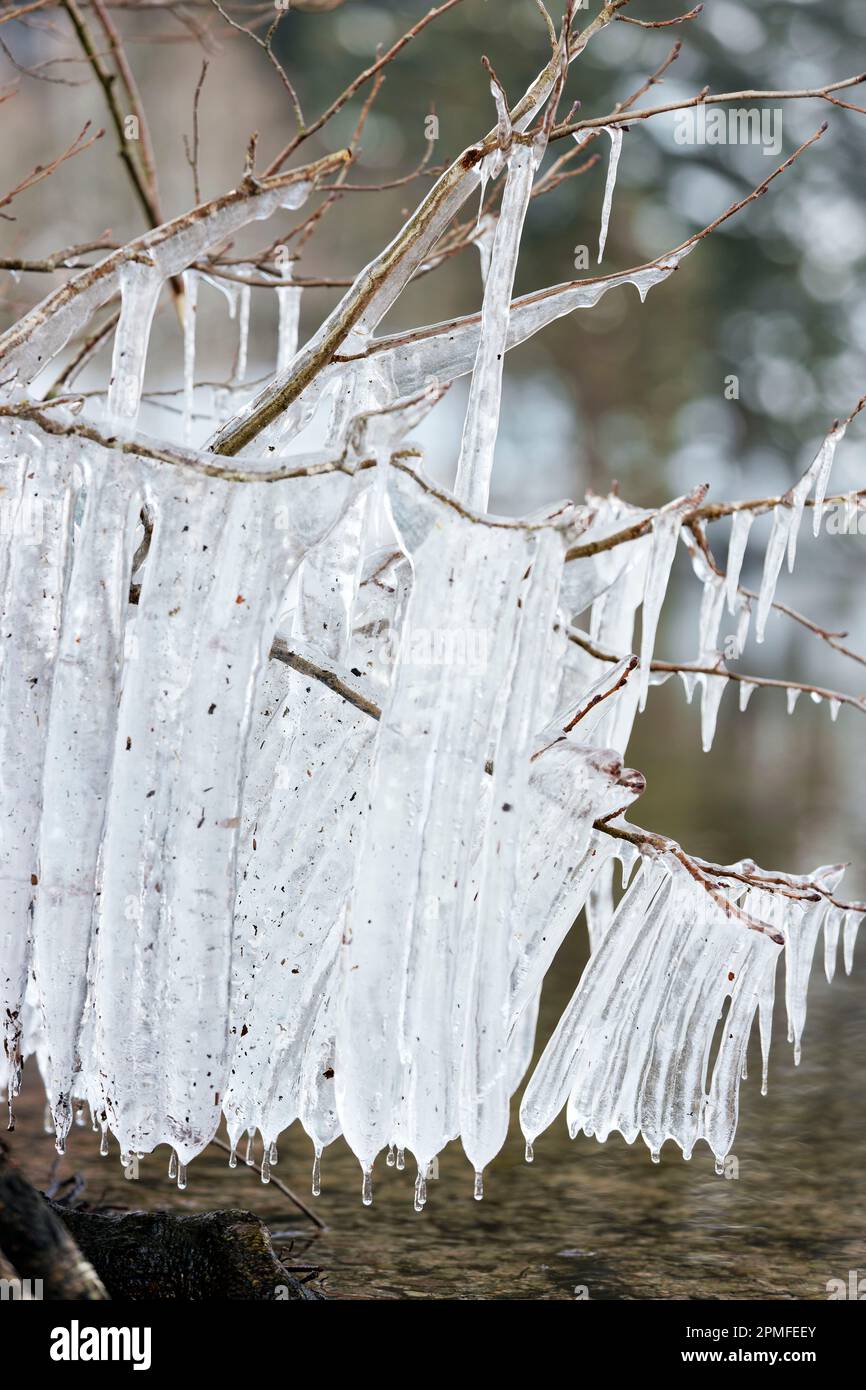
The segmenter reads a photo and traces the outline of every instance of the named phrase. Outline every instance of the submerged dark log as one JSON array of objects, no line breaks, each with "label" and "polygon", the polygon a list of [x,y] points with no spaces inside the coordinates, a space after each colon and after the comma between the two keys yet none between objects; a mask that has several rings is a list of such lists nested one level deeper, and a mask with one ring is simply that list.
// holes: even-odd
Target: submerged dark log
[{"label": "submerged dark log", "polygon": [[42,1280],[41,1297],[50,1300],[257,1300],[268,1301],[317,1300],[323,1296],[288,1272],[275,1255],[268,1229],[252,1212],[231,1209],[180,1215],[169,1212],[121,1212],[51,1201],[31,1185],[10,1161],[7,1146],[0,1139],[0,1278],[20,1281],[26,1297],[27,1281]]},{"label": "submerged dark log", "polygon": [[314,1300],[322,1296],[286,1272],[273,1250],[269,1231],[255,1215],[245,1210],[222,1210],[182,1216],[167,1212],[104,1212],[83,1208],[54,1208],[83,1253],[97,1269],[113,1300],[178,1299],[192,1301],[230,1299],[255,1300]]},{"label": "submerged dark log", "polygon": [[42,1280],[42,1297],[54,1300],[105,1300],[108,1296],[97,1274],[78,1248],[63,1222],[61,1208],[54,1209],[12,1164],[4,1141],[0,1138],[0,1271],[11,1268],[15,1277],[24,1282]]}]

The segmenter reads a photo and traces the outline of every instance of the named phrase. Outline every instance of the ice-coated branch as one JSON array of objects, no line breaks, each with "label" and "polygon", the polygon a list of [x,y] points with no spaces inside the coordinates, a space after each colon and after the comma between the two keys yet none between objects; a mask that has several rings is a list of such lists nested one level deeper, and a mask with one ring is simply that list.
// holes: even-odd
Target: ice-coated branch
[{"label": "ice-coated branch", "polygon": [[776,930],[742,911],[723,894],[710,880],[702,865],[683,851],[676,842],[662,835],[629,827],[615,826],[607,819],[595,821],[595,829],[611,837],[668,854],[678,861],[695,881],[723,911],[726,917],[735,919],[750,930],[766,936],[779,945],[784,945],[784,936]]},{"label": "ice-coated branch", "polygon": [[[861,712],[866,712],[866,696],[855,696],[804,682],[771,678],[730,671],[721,661],[716,665],[702,665],[698,662],[675,662],[654,658],[650,664],[650,671],[659,673],[721,676],[746,688],[748,695],[756,687],[776,688],[787,691],[794,690],[809,694],[817,700],[827,700],[832,708],[847,703]],[[568,638],[597,660],[613,664],[628,659],[636,661],[635,657],[628,657],[601,647],[581,630],[571,627],[568,631]]]},{"label": "ice-coated branch", "polygon": [[[672,250],[645,264],[617,274],[573,280],[519,297],[511,303],[507,349],[512,348],[558,318],[580,308],[592,308],[608,290],[627,284],[635,285],[642,298],[655,285],[667,279],[696,245],[766,191],[771,181],[788,169],[820,136],[822,130],[809,139],[744,198],[733,203],[706,226]],[[394,379],[398,396],[419,390],[431,378],[441,382],[452,379],[472,369],[480,330],[480,312],[409,331],[377,338],[354,353],[334,353],[331,369],[327,367],[320,373],[319,386],[322,390],[330,372],[352,365],[364,370],[369,362]],[[581,558],[584,553],[578,545],[569,552],[567,559]],[[630,526],[622,539],[633,539]],[[648,530],[652,519],[645,518],[645,526]],[[609,540],[605,548],[618,542]]]},{"label": "ice-coated branch", "polygon": [[0,372],[7,385],[11,377],[25,382],[35,375],[71,338],[85,327],[94,311],[107,302],[117,292],[117,275],[123,264],[142,258],[158,262],[167,278],[177,274],[248,222],[265,216],[286,203],[296,206],[320,180],[341,168],[347,157],[346,152],[339,151],[288,172],[241,186],[142,235],[52,292],[0,338]]},{"label": "ice-coated branch", "polygon": [[746,101],[789,101],[813,99],[832,101],[832,93],[866,83],[866,72],[819,87],[797,89],[763,90],[744,89],[736,92],[712,93],[706,87],[694,97],[650,108],[631,110],[626,114],[617,110],[603,116],[584,118],[578,121],[560,125],[551,132],[551,141],[586,130],[596,129],[613,124],[634,122],[651,118],[658,115],[703,105],[724,104]]},{"label": "ice-coated branch", "polygon": [[[75,438],[92,443],[109,453],[114,452],[164,463],[191,473],[243,483],[272,483],[321,476],[333,473],[353,474],[376,466],[375,456],[349,459],[346,454],[336,458],[323,451],[307,455],[295,455],[279,467],[274,467],[269,460],[263,460],[258,468],[253,460],[246,460],[246,467],[224,463],[205,452],[198,453],[180,447],[158,445],[144,439],[105,433],[82,421],[56,420],[43,407],[24,402],[13,405],[0,405],[0,417],[28,419],[36,423],[45,434],[59,438]],[[394,455],[394,462],[413,456],[413,451],[405,450]]]},{"label": "ice-coated branch", "polygon": [[[265,389],[239,417],[223,426],[209,443],[214,452],[233,454],[246,447],[264,428],[274,422],[305,391],[351,335],[361,342],[373,331],[427,257],[464,202],[481,181],[486,160],[498,150],[499,124],[477,146],[471,146],[447,169],[392,242],[356,278],[348,292],[292,364],[288,374]],[[514,131],[523,132],[559,82],[563,62],[558,50],[508,115]],[[628,0],[612,0],[575,40],[569,40],[567,24],[562,32],[569,62],[581,52],[593,36],[607,25]],[[273,165],[278,166],[291,150],[289,146]]]}]

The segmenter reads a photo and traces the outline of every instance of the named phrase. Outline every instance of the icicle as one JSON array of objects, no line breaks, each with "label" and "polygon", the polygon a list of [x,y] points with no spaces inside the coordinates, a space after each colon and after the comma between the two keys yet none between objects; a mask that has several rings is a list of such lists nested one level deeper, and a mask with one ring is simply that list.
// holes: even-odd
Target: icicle
[{"label": "icicle", "polygon": [[[520,732],[524,718],[523,696],[509,709],[512,682],[526,678],[514,665],[521,620],[520,598],[548,613],[538,637],[551,633],[556,602],[554,557],[562,564],[562,535],[546,527],[486,526],[463,516],[395,470],[388,478],[388,499],[403,544],[412,559],[414,580],[397,667],[377,731],[372,806],[365,820],[343,957],[343,999],[337,1034],[337,1104],[343,1131],[355,1155],[366,1164],[394,1138],[398,1095],[407,1097],[403,1136],[420,1162],[429,1161],[457,1131],[455,1066],[442,1065],[459,1036],[452,1012],[459,983],[475,989],[471,958],[476,909],[472,907],[471,859],[476,830],[491,813],[492,783],[483,773],[490,744],[506,775],[512,762],[508,741]],[[538,564],[538,598],[525,594],[524,575]],[[495,805],[495,816],[513,816],[505,799]],[[501,1075],[491,1090],[491,1106],[499,1106]],[[475,651],[473,634],[483,634],[483,650]]]},{"label": "icicle", "polygon": [[270,1167],[267,1154],[263,1151],[260,1168],[261,1183],[266,1185],[270,1183]]},{"label": "icicle", "polygon": [[419,1166],[418,1172],[415,1183],[414,1196],[414,1208],[416,1212],[422,1211],[427,1202],[427,1191],[426,1170]]},{"label": "icicle", "polygon": [[[789,1040],[793,1043],[795,1065],[799,1065],[801,1057],[801,1042],[807,1013],[807,994],[812,961],[818,936],[825,914],[829,910],[826,899],[822,896],[819,901],[802,906],[792,904],[786,918],[786,945],[785,956],[786,978],[786,1003],[789,1026]],[[808,880],[819,885],[826,891],[833,892],[841,879],[845,865],[823,867],[815,870]]]},{"label": "icicle", "polygon": [[751,697],[756,687],[754,683],[742,680],[739,684],[739,708],[741,712],[745,712]]},{"label": "icicle", "polygon": [[80,460],[85,503],[74,545],[59,641],[59,655],[47,724],[40,836],[41,888],[33,919],[33,969],[46,1039],[44,1079],[53,1103],[57,1132],[65,1137],[71,1124],[71,1090],[79,1056],[87,987],[97,870],[115,739],[115,725],[130,609],[128,599],[132,567],[134,527],[142,503],[136,473],[122,456],[88,450]]},{"label": "icicle", "polygon": [[745,647],[750,625],[752,608],[751,600],[747,597],[743,597],[740,603],[739,614],[735,636],[736,659],[743,654]]},{"label": "icicle", "polygon": [[322,1151],[321,1147],[316,1146],[314,1150],[314,1156],[312,1172],[312,1179],[311,1190],[314,1197],[320,1196],[321,1190],[321,1159]]},{"label": "icicle", "polygon": [[247,366],[249,335],[249,328],[251,301],[251,289],[249,285],[242,285],[240,289],[238,314],[239,330],[237,356],[235,370],[233,374],[233,382],[240,384],[244,382],[247,372]]},{"label": "icicle", "polygon": [[621,886],[624,892],[628,887],[631,875],[635,867],[641,859],[639,846],[624,842],[618,846],[617,855],[621,864]]},{"label": "icicle", "polygon": [[786,693],[787,711],[789,715],[793,714],[796,705],[802,692],[799,688],[792,687],[787,689]]},{"label": "icicle", "polygon": [[490,176],[490,170],[489,157],[485,157],[481,162],[479,170],[479,197],[475,228],[476,232],[481,227],[484,214],[484,207],[487,188]]},{"label": "icicle", "polygon": [[851,975],[853,968],[854,949],[860,923],[866,913],[858,910],[846,912],[843,928],[843,956],[846,975]]},{"label": "icicle", "polygon": [[716,651],[718,644],[718,635],[724,603],[725,585],[724,578],[709,570],[704,580],[699,625],[698,651],[701,655]]},{"label": "icicle", "polygon": [[816,538],[819,534],[824,500],[826,495],[830,474],[838,445],[844,437],[847,427],[843,425],[830,433],[824,441],[818,457],[818,466],[816,470],[815,485],[813,528],[813,533]]},{"label": "icicle", "polygon": [[386,1165],[389,1167],[394,1167],[395,1163],[395,1150],[393,1144],[389,1144],[386,1159]]},{"label": "icicle", "polygon": [[479,252],[482,287],[486,286],[490,267],[497,224],[497,219],[493,214],[487,213],[480,217],[472,239]]},{"label": "icicle", "polygon": [[[165,1141],[187,1162],[206,1145],[216,1128],[228,1078],[229,1044],[223,1011],[230,984],[233,894],[216,886],[233,884],[241,813],[241,781],[257,673],[269,652],[288,581],[303,555],[336,521],[351,492],[351,479],[305,478],[271,485],[266,508],[257,487],[159,468],[148,479],[148,501],[156,517],[149,560],[138,604],[136,678],[122,684],[104,840],[94,987],[102,1098],[114,1131],[127,1147],[146,1151]],[[129,1054],[146,1059],[130,1070]],[[274,510],[282,512],[282,525],[275,525]],[[108,924],[124,921],[122,933]]]},{"label": "icicle", "polygon": [[483,1180],[483,1173],[479,1171],[475,1171],[473,1194],[474,1200],[479,1201],[483,1200],[484,1195]]},{"label": "icicle", "polygon": [[187,1165],[178,1161],[177,1168],[177,1186],[180,1191],[184,1191],[187,1186]]},{"label": "icicle", "polygon": [[195,396],[195,369],[198,275],[195,271],[188,270],[183,273],[184,297],[184,308],[183,381],[184,385],[183,442],[188,445],[192,437]]},{"label": "icicle", "polygon": [[641,641],[641,654],[639,707],[641,712],[645,709],[656,632],[674,558],[683,512],[694,505],[694,493],[690,499],[681,499],[656,513],[652,520],[652,543],[644,590]]},{"label": "icicle", "polygon": [[405,1159],[404,1150],[398,1147],[396,1157],[396,1169],[399,1171],[403,1171],[405,1167]]},{"label": "icicle", "polygon": [[335,1056],[336,1000],[329,989],[321,1002],[303,1059],[298,1098],[298,1115],[306,1132],[320,1152],[340,1135],[341,1129],[337,1111],[334,1079],[336,1061]]},{"label": "icicle", "polygon": [[108,420],[122,422],[127,429],[133,429],[138,416],[152,319],[164,282],[164,277],[157,265],[130,261],[123,265],[118,275],[121,292],[121,315],[115,332],[110,385],[106,408]]},{"label": "icicle", "polygon": [[368,1206],[372,1205],[373,1198],[372,1181],[372,1166],[362,1167],[362,1202],[364,1206]]},{"label": "icicle", "polygon": [[[279,705],[251,759],[245,782],[239,883],[234,918],[231,1024],[236,1044],[223,1110],[235,1125],[255,1124],[270,1136],[284,1131],[300,1113],[315,1127],[309,1136],[326,1146],[339,1132],[319,1107],[333,1102],[333,1082],[326,1087],[322,1075],[329,1065],[322,1052],[318,1071],[307,1048],[338,952],[366,798],[374,724],[368,716],[347,706],[339,695],[290,671],[275,693]],[[368,499],[366,489],[359,486],[339,523],[320,546],[307,555],[301,571],[291,644],[321,666],[326,659],[349,660],[351,618]],[[315,1051],[329,1048],[333,1038],[316,1036]],[[330,824],[326,845],[321,842],[323,822]]]},{"label": "icicle", "polygon": [[168,1179],[171,1181],[175,1181],[177,1177],[177,1158],[176,1151],[171,1150],[168,1169]]},{"label": "icicle", "polygon": [[598,264],[602,261],[607,238],[611,210],[623,138],[623,129],[621,125],[605,127],[611,141],[611,148],[600,223],[598,257]]},{"label": "icicle", "polygon": [[[719,1160],[730,1151],[737,1116],[737,1095],[748,1036],[759,998],[780,951],[768,938],[732,922],[676,860],[665,861],[670,873],[648,900],[631,888],[622,900],[613,923],[587,967],[576,992],[530,1080],[521,1107],[521,1126],[530,1143],[558,1112],[568,1093],[567,1123],[572,1137],[582,1128],[603,1141],[614,1128],[630,1142],[641,1132],[651,1152],[659,1152],[665,1139],[674,1138],[688,1157],[699,1137],[705,1137]],[[705,1083],[706,1056],[726,994],[731,998],[728,1022],[710,1081]]]},{"label": "icicle", "polygon": [[487,506],[499,418],[503,367],[509,323],[511,298],[523,225],[530,198],[534,176],[544,150],[544,142],[516,145],[507,157],[508,173],[493,245],[490,270],[485,287],[479,342],[466,416],[454,490],[459,499],[475,510],[484,511]]},{"label": "icicle", "polygon": [[540,534],[528,578],[523,581],[519,602],[520,626],[513,640],[506,708],[493,754],[492,801],[483,850],[476,868],[479,886],[470,911],[466,911],[464,933],[474,929],[474,941],[458,976],[458,995],[465,1032],[460,1081],[459,1128],[464,1151],[476,1171],[492,1161],[507,1137],[510,1100],[508,1042],[510,975],[509,946],[512,934],[512,916],[522,892],[522,869],[519,863],[520,834],[513,827],[531,808],[529,752],[533,744],[533,725],[541,695],[541,675],[546,666],[549,637],[555,616],[564,552],[561,535],[549,529]]},{"label": "icicle", "polygon": [[525,1145],[525,1152],[524,1156],[527,1163],[532,1163],[534,1160],[534,1149],[532,1144],[528,1140]]},{"label": "icicle", "polygon": [[[525,887],[516,906],[515,917],[522,925],[514,940],[511,991],[512,1020],[519,1018],[540,986],[558,949],[599,879],[609,875],[616,842],[589,830],[593,819],[632,801],[641,789],[630,769],[603,768],[604,753],[584,749],[566,750],[555,748],[534,762],[531,786],[543,795],[544,817],[535,810],[529,819],[526,838],[521,848],[521,876]],[[591,948],[595,947],[608,922],[599,922],[597,910],[592,921]],[[632,881],[632,886],[639,880],[640,870]]]},{"label": "icicle", "polygon": [[728,675],[704,675],[702,679],[701,727],[702,747],[704,752],[708,752],[712,749],[720,703],[728,684]]},{"label": "icicle", "polygon": [[537,992],[510,1028],[507,1043],[508,1052],[506,1086],[509,1097],[514,1095],[526,1075],[534,1053],[541,992]]},{"label": "icicle", "polygon": [[756,618],[756,640],[763,643],[766,623],[786,549],[789,571],[793,570],[797,539],[805,503],[814,483],[816,491],[814,524],[816,537],[819,533],[821,512],[830,471],[838,442],[844,436],[844,428],[826,437],[816,458],[782,504],[774,507],[772,529],[767,549]]},{"label": "icicle", "polygon": [[845,916],[844,911],[832,906],[827,911],[823,924],[824,942],[824,962],[825,974],[828,984],[832,982],[835,974],[839,935]]},{"label": "icicle", "polygon": [[829,701],[829,707],[831,719],[834,723],[837,720],[841,705],[840,699],[832,698]]},{"label": "icicle", "polygon": [[44,449],[36,437],[5,426],[0,437],[4,524],[0,529],[0,616],[4,637],[0,677],[0,822],[4,828],[0,842],[0,1058],[8,1059],[7,1098],[10,1106],[19,1089],[25,994],[30,966],[33,904],[38,901],[38,839],[42,802],[42,776],[51,689],[57,662],[63,597],[72,527],[72,466],[62,441]]},{"label": "icicle", "polygon": [[775,994],[775,970],[769,972],[759,993],[759,1027],[762,1058],[762,1073],[761,1094],[766,1096],[768,1088],[768,1071],[772,1032],[772,1024]]},{"label": "icicle", "polygon": [[[566,1100],[570,1086],[570,1069],[572,1056],[565,1039],[567,1010],[559,1024],[529,1082],[520,1108],[520,1122],[526,1141],[532,1144],[538,1135],[544,1131],[560,1111]],[[625,930],[627,921],[632,918],[636,923],[642,922],[647,908],[658,890],[660,881],[658,874],[648,874],[645,867],[636,876],[621,900],[613,921],[601,944],[608,943],[612,930]],[[599,956],[594,952],[588,969],[596,968],[592,964]],[[576,995],[572,1000],[569,1009],[575,1004]]]},{"label": "icicle", "polygon": [[679,673],[685,692],[687,703],[691,705],[698,678],[697,673],[683,668]]},{"label": "icicle", "polygon": [[774,600],[775,592],[785,553],[792,516],[791,508],[781,505],[774,508],[771,532],[765,556],[765,560],[757,607],[755,627],[755,638],[758,643],[763,643],[767,619]]},{"label": "icicle", "polygon": [[291,263],[286,263],[282,268],[284,285],[276,290],[278,305],[278,338],[276,364],[276,372],[278,376],[285,374],[297,352],[298,344],[302,287],[291,285],[292,271]]},{"label": "icicle", "polygon": [[754,513],[749,510],[738,510],[733,515],[727,562],[726,584],[727,604],[729,613],[733,615],[737,608],[739,580],[748,539],[754,519]]},{"label": "icicle", "polygon": [[101,1157],[107,1157],[109,1153],[108,1131],[104,1129],[102,1133],[99,1152]]},{"label": "icicle", "polygon": [[237,1155],[236,1150],[233,1146],[229,1156],[228,1165],[230,1169],[235,1169],[237,1166]]}]

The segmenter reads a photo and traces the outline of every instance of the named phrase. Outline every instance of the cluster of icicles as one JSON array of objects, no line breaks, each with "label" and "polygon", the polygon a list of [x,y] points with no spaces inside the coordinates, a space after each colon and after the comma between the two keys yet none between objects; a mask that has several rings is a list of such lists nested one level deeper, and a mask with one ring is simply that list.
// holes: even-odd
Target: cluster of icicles
[{"label": "cluster of icicles", "polygon": [[[75,293],[52,296],[0,342],[6,401],[21,402],[41,369],[119,287],[122,299],[109,392],[88,436],[8,415],[2,423],[0,746],[0,1005],[10,1109],[26,1054],[37,1056],[60,1149],[81,1105],[127,1157],[169,1145],[178,1182],[224,1120],[233,1146],[260,1132],[265,1180],[281,1132],[300,1120],[318,1157],[342,1133],[362,1166],[365,1203],[377,1154],[414,1155],[419,1209],[433,1158],[459,1136],[482,1195],[482,1175],[506,1139],[510,1103],[532,1060],[541,985],[563,938],[586,908],[593,955],[525,1090],[520,1116],[529,1148],[565,1105],[571,1133],[642,1135],[655,1157],[669,1138],[688,1156],[703,1138],[721,1163],[732,1145],[748,1037],[758,1011],[766,1059],[777,959],[784,945],[791,1038],[799,1050],[811,956],[823,923],[830,974],[841,930],[849,968],[859,916],[831,902],[841,869],[816,869],[783,897],[748,880],[754,866],[738,865],[709,892],[668,845],[636,844],[621,816],[645,785],[622,761],[635,716],[647,697],[655,633],[689,496],[669,505],[636,540],[566,562],[567,549],[649,516],[612,495],[514,520],[486,514],[505,349],[624,281],[644,293],[674,270],[676,258],[600,284],[560,286],[509,307],[520,235],[541,150],[539,141],[508,152],[501,214],[484,246],[484,313],[399,341],[372,338],[362,315],[339,355],[237,461],[187,447],[161,451],[135,435],[152,312],[168,276],[187,275],[186,412],[202,407],[193,385],[196,263],[246,221],[303,200],[306,184],[237,193],[214,215],[142,237]],[[453,493],[434,488],[401,440],[431,402],[423,386],[474,373]],[[744,639],[750,610],[737,585],[750,514],[736,514],[726,582],[706,571],[699,660],[715,662],[725,597]],[[806,495],[825,491],[835,436],[774,522],[756,621],[761,638],[785,550],[791,559]],[[282,284],[278,381],[294,370],[300,290]],[[326,443],[315,454],[292,453],[292,440],[320,408],[331,410]],[[724,676],[702,676],[704,743],[709,747]],[[631,659],[637,610],[643,609],[639,667]],[[615,860],[629,883],[614,911]],[[249,290],[240,293],[242,338],[249,318]],[[230,411],[243,396],[242,380],[221,404]],[[55,407],[50,420],[74,426],[76,417]],[[142,509],[153,530],[143,547]]]}]

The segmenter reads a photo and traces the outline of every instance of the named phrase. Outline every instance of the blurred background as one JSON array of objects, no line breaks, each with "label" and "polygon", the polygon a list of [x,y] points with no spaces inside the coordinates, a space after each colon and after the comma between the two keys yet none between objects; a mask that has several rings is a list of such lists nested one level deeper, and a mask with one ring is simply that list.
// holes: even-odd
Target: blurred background
[{"label": "blurred background", "polygon": [[[665,253],[747,193],[826,119],[830,130],[769,191],[703,243],[642,306],[632,288],[619,289],[508,354],[492,510],[513,515],[617,481],[630,502],[651,506],[707,481],[714,501],[779,494],[801,475],[833,420],[847,415],[866,388],[866,116],[811,99],[781,107],[782,153],[771,157],[755,144],[678,144],[674,115],[633,122],[625,136],[603,269],[613,273]],[[442,1184],[421,1219],[411,1212],[410,1185],[390,1172],[372,1214],[361,1210],[348,1156],[326,1157],[322,1205],[332,1230],[309,1257],[331,1271],[332,1292],[375,1296],[568,1297],[583,1283],[594,1297],[823,1297],[826,1280],[866,1266],[862,1071],[866,1056],[866,972],[860,963],[851,981],[814,982],[801,1074],[795,1076],[781,1029],[769,1099],[744,1086],[739,1181],[714,1178],[708,1152],[687,1165],[665,1155],[660,1169],[616,1139],[604,1148],[550,1133],[532,1170],[509,1147],[481,1209],[468,1202],[469,1178],[458,1154],[445,1159]],[[843,706],[837,725],[805,696],[789,718],[783,691],[757,690],[744,716],[727,692],[712,753],[700,752],[699,715],[675,680],[653,691],[627,756],[649,779],[633,818],[720,862],[750,855],[765,867],[805,872],[819,864],[850,859],[846,895],[865,897],[863,715]],[[126,3],[113,9],[152,129],[163,209],[170,218],[195,202],[185,142],[192,142],[194,93],[207,59],[198,110],[200,195],[209,199],[239,183],[251,132],[258,131],[258,168],[264,168],[295,130],[287,95],[264,50],[206,3]],[[587,115],[605,114],[639,87],[681,39],[682,53],[638,108],[714,91],[816,87],[866,69],[866,9],[861,0],[764,0],[759,6],[709,0],[697,21],[660,31],[613,22],[573,65],[566,94]],[[431,112],[439,122],[430,164],[445,164],[492,125],[493,107],[480,56],[486,53],[514,101],[549,56],[546,28],[533,0],[464,0],[400,52],[368,117],[350,183],[377,185],[413,172],[423,156]],[[2,106],[1,193],[64,150],[86,120],[108,126],[104,97],[82,61],[64,8],[47,6],[16,20],[0,8],[0,91],[15,94]],[[146,229],[110,133],[13,201],[0,227],[1,257],[34,259],[109,232],[118,243]],[[289,8],[273,44],[311,118],[427,10],[415,0],[348,0],[322,12]],[[598,161],[531,205],[518,274],[517,293],[574,278],[575,247],[588,246],[592,274],[610,141],[604,135],[587,149]],[[863,588],[866,535],[812,535],[804,523],[794,576],[783,575],[777,597],[866,652]],[[345,193],[294,268],[299,277],[349,280],[394,234],[431,182],[429,173],[387,191]],[[798,624],[774,615],[763,647],[750,642],[736,669],[863,693],[864,670]],[[480,304],[479,255],[471,247],[408,288],[382,327],[386,331],[446,319]],[[694,660],[700,595],[684,550],[678,557],[656,651],[667,659]],[[227,381],[238,341],[221,293],[200,290],[198,378]],[[456,463],[467,384],[456,384],[420,430],[432,473],[447,481]],[[175,1194],[146,1164],[134,1200],[225,1204],[230,1175],[207,1157],[195,1165],[187,1194]],[[275,353],[276,296],[253,289],[247,380],[268,377]],[[4,329],[70,274],[0,273],[0,328]],[[152,392],[179,385],[181,336],[170,309],[157,319],[147,385]],[[547,1031],[577,979],[585,951],[582,930],[564,949],[544,1000]],[[855,420],[837,456],[831,492],[864,487],[864,419]],[[367,86],[296,157],[308,159],[349,142]],[[83,1131],[69,1158],[115,1200],[133,1200],[123,1179],[95,1163]],[[337,287],[303,291],[302,338],[311,334],[342,292]],[[285,212],[238,243],[237,255],[268,245],[299,219]],[[756,522],[742,581],[757,589],[770,518]],[[233,4],[226,12],[262,36],[274,13],[268,5]],[[177,437],[179,416],[164,404],[147,413],[147,430]],[[42,1180],[51,1155],[33,1109],[32,1171]],[[670,18],[682,5],[635,0],[628,12],[641,19]],[[82,389],[106,384],[107,352],[76,383]],[[251,1187],[242,1200],[271,1213],[280,1197]],[[726,523],[711,527],[711,544],[724,560]],[[306,1165],[301,1139],[289,1139],[290,1163]],[[738,399],[725,398],[730,376],[738,378]]]}]

